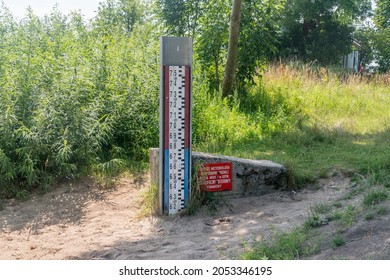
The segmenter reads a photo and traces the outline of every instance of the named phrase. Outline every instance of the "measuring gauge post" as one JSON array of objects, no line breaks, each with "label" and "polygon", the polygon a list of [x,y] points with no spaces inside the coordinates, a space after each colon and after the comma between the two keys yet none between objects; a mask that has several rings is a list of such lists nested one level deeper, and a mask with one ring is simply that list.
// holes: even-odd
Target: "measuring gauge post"
[{"label": "measuring gauge post", "polygon": [[160,109],[160,201],[162,207],[161,211],[166,214],[171,215],[176,214],[185,209],[190,196],[191,160],[191,92],[192,42],[191,38],[175,37],[161,37],[161,59],[162,65],[161,76]]}]

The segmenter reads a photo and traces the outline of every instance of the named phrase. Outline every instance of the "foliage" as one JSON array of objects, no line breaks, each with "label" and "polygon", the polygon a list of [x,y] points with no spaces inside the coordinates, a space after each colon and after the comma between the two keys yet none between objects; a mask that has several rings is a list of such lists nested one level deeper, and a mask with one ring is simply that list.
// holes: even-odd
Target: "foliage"
[{"label": "foliage", "polygon": [[358,28],[357,28],[353,34],[353,36],[356,40],[362,46],[359,54],[359,58],[364,66],[365,66],[375,59],[376,59],[375,54],[376,56],[375,51],[374,41],[375,32],[370,25],[364,25]]},{"label": "foliage", "polygon": [[378,62],[380,66],[380,71],[382,72],[386,72],[390,70],[390,27],[385,27],[387,28],[380,28],[374,32],[372,38],[374,46],[373,46],[376,51],[377,51],[376,56]]},{"label": "foliage", "polygon": [[[93,171],[103,179],[115,173],[129,161],[145,160],[149,146],[156,146],[158,142],[158,38],[151,24],[139,24],[141,7],[137,1],[110,1],[106,4],[102,4],[95,22],[88,24],[78,12],[63,16],[55,7],[49,15],[39,19],[30,9],[25,17],[17,23],[4,6],[0,13],[0,136],[0,192],[2,197],[25,196],[29,191],[38,187],[45,189],[55,180],[63,178],[72,178],[80,174]],[[107,10],[111,4],[122,7],[137,3],[137,14],[131,24],[124,25],[124,16],[128,21],[128,14],[121,14],[121,9],[114,9],[117,14],[107,16]],[[112,29],[113,21],[105,21],[105,19],[119,20],[122,16],[122,28]]]},{"label": "foliage", "polygon": [[[240,258],[249,259],[296,259],[317,253],[320,247],[324,247],[328,248],[329,244],[334,249],[344,245],[348,242],[340,233],[347,233],[343,236],[349,236],[348,231],[355,231],[354,225],[368,220],[372,220],[377,216],[383,215],[387,210],[386,206],[379,206],[377,205],[388,198],[388,191],[382,187],[387,182],[382,182],[378,181],[376,176],[386,171],[388,175],[388,170],[384,169],[364,176],[357,174],[351,183],[351,189],[358,189],[358,192],[353,191],[353,194],[344,198],[353,201],[343,206],[340,202],[332,205],[328,204],[320,203],[310,207],[308,216],[304,221],[302,225],[283,232],[276,231],[271,237],[260,241],[254,241],[251,245],[247,245],[244,253]],[[336,225],[338,235],[334,235],[333,229]],[[321,226],[325,227],[320,230],[313,229]],[[320,215],[327,214],[326,220]],[[334,226],[332,227],[327,227],[331,222]],[[363,207],[359,207],[360,201]],[[334,208],[339,209],[333,212]]]},{"label": "foliage", "polygon": [[261,73],[265,67],[267,58],[273,56],[277,50],[279,30],[280,29],[279,22],[282,17],[283,10],[285,4],[285,0],[270,0],[256,1],[253,0],[249,1],[243,1],[241,24],[239,47],[239,53],[237,69],[237,80],[240,91],[242,91],[245,84],[253,84],[255,76]]},{"label": "foliage", "polygon": [[389,28],[390,26],[390,1],[388,0],[375,0],[377,7],[375,11],[375,14],[374,19],[377,26],[383,28]]},{"label": "foliage", "polygon": [[220,88],[221,80],[220,73],[223,73],[223,64],[228,42],[229,17],[231,6],[231,0],[225,0],[221,1],[215,0],[210,0],[205,9],[207,13],[199,19],[200,23],[199,32],[199,37],[196,43],[196,51],[200,65],[205,73],[210,86],[210,90],[214,90],[218,92]]},{"label": "foliage", "polygon": [[379,68],[374,70],[384,73],[390,69],[390,40],[389,42],[390,34],[390,1],[386,0],[379,0],[375,2],[377,6],[374,12],[373,20],[375,24],[369,21],[359,27],[354,34],[355,37],[362,46],[361,56],[364,63],[369,63],[373,61],[379,64]]},{"label": "foliage", "polygon": [[[38,18],[30,10],[21,21],[16,21],[3,5],[0,11],[0,189],[2,196],[21,196],[36,188],[46,189],[56,180],[93,172],[103,178],[134,162],[146,161],[149,148],[158,146],[159,114],[159,64],[158,57],[160,26],[144,5],[135,0],[111,0],[101,4],[97,17],[87,23],[78,12],[63,16],[56,7],[46,17]],[[193,143],[195,149],[252,158],[266,158],[286,164],[292,168],[299,184],[324,176],[333,168],[366,173],[372,171],[387,170],[390,164],[387,156],[390,114],[388,88],[389,76],[377,75],[369,80],[315,65],[268,65],[260,78],[250,73],[265,64],[263,58],[273,51],[270,36],[280,31],[276,27],[284,2],[268,0],[264,6],[254,1],[244,2],[240,61],[246,61],[238,74],[241,81],[253,79],[254,84],[245,88],[245,95],[237,94],[222,102],[219,93],[211,92],[210,85],[204,82],[215,76],[213,88],[219,88],[217,70],[222,69],[227,45],[227,22],[230,10],[229,1],[185,1],[193,10],[200,5],[198,17],[187,30],[201,31],[195,41],[195,60],[193,76]],[[256,46],[264,41],[265,50]],[[138,8],[132,13],[134,4]]]},{"label": "foliage", "polygon": [[238,52],[238,41],[240,33],[242,6],[243,0],[233,0],[232,11],[230,16],[229,37],[228,49],[226,62],[225,67],[224,77],[222,87],[222,96],[223,98],[227,97],[232,94],[234,89],[236,77],[236,73],[238,58],[237,60]]},{"label": "foliage", "polygon": [[338,247],[343,246],[346,242],[344,238],[340,236],[335,236],[332,240],[332,246],[334,249]]},{"label": "foliage", "polygon": [[330,221],[336,221],[341,219],[343,214],[341,214],[343,213],[339,211],[335,211],[333,212],[328,215],[327,214],[327,219]]},{"label": "foliage", "polygon": [[305,61],[310,61],[317,60],[323,65],[336,64],[341,56],[349,52],[352,46],[352,32],[357,21],[366,17],[370,10],[370,2],[366,0],[355,0],[351,1],[337,0],[324,1],[296,0],[288,0],[285,9],[285,15],[281,22],[283,30],[280,40],[279,55],[286,57],[297,56]]},{"label": "foliage", "polygon": [[[164,24],[167,35],[182,36],[193,36],[195,44],[195,53],[201,64],[202,69],[206,72],[210,88],[218,92],[221,82],[220,73],[223,71],[227,56],[229,36],[229,25],[232,8],[232,0],[219,1],[213,0],[195,0],[187,1],[165,0],[157,0],[156,13]],[[234,83],[241,93],[244,88],[244,84],[253,82],[253,77],[259,73],[259,69],[264,67],[266,57],[276,52],[276,35],[278,31],[278,20],[282,15],[284,0],[264,0],[260,1],[243,1],[242,6],[238,52],[237,71]]]},{"label": "foliage", "polygon": [[[358,172],[362,174],[383,170],[382,175],[374,178],[386,178],[389,162],[387,151],[389,147],[390,96],[388,95],[387,76],[378,75],[369,80],[329,69],[299,64],[278,64],[269,65],[263,76],[263,82],[252,88],[245,98],[237,98],[221,103],[217,96],[207,95],[202,88],[194,88],[194,149],[253,159],[268,159],[288,165],[294,172],[298,186],[320,177],[326,177],[334,169],[341,170],[347,174]],[[198,77],[193,81],[198,84]]]},{"label": "foliage", "polygon": [[229,105],[228,99],[221,102],[220,96],[215,96],[199,91],[195,91],[194,100],[193,117],[193,145],[198,149],[203,150],[205,149],[213,151],[221,150],[234,144],[242,143],[249,139],[258,140],[261,135],[261,127],[248,116],[239,112],[237,100],[235,104]]},{"label": "foliage", "polygon": [[143,193],[142,194],[142,198],[139,202],[140,214],[139,212],[140,217],[141,217],[158,214],[160,210],[159,207],[159,201],[158,203],[159,195],[159,188],[158,184],[152,184],[149,189],[148,189]]},{"label": "foliage", "polygon": [[187,1],[175,0],[156,0],[157,7],[156,8],[156,12],[160,20],[163,22],[168,34],[174,36],[189,36],[194,37],[197,30],[199,26],[199,20],[202,15],[204,11],[204,7],[210,0],[191,0]]},{"label": "foliage", "polygon": [[275,260],[284,260],[299,259],[314,253],[318,251],[318,246],[315,242],[314,244],[308,242],[313,235],[313,231],[302,228],[296,228],[288,232],[282,232],[276,231],[269,241],[254,242],[251,247],[247,249],[245,253],[241,255],[241,259],[252,260],[264,259]]},{"label": "foliage", "polygon": [[366,207],[372,207],[378,204],[387,199],[389,195],[387,191],[385,190],[374,190],[364,195],[363,204]]},{"label": "foliage", "polygon": [[123,32],[129,34],[133,31],[134,28],[137,23],[142,21],[143,17],[143,11],[142,6],[140,0],[107,0],[104,2],[100,2],[98,9],[98,14],[94,21],[95,28],[99,30],[107,35],[114,31],[115,32]]},{"label": "foliage", "polygon": [[95,177],[99,183],[105,187],[109,187],[115,183],[115,179],[117,175],[118,175],[125,165],[125,161],[121,159],[117,158],[114,158],[110,160],[109,161],[96,164],[94,168],[95,170]]},{"label": "foliage", "polygon": [[332,207],[331,205],[323,203],[319,203],[314,205],[314,211],[319,214],[326,214],[331,211]]}]

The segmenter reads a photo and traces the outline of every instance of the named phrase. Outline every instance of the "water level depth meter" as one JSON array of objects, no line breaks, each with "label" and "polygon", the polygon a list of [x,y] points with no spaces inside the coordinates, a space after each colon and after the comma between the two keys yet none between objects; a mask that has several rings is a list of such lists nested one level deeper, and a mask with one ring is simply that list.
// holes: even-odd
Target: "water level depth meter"
[{"label": "water level depth meter", "polygon": [[191,162],[191,84],[192,80],[191,76],[192,62],[192,39],[180,37],[161,37],[161,74],[160,107],[160,197],[163,212],[170,215],[175,214],[185,209],[190,196]]}]

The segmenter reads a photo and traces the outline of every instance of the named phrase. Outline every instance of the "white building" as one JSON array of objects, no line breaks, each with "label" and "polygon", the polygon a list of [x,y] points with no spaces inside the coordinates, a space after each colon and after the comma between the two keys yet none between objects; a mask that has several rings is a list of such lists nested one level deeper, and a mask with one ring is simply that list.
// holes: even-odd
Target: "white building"
[{"label": "white building", "polygon": [[348,54],[343,56],[342,61],[343,68],[356,72],[360,71],[359,70],[360,58],[360,54],[361,46],[358,42],[354,41],[353,42],[353,50],[352,52]]}]

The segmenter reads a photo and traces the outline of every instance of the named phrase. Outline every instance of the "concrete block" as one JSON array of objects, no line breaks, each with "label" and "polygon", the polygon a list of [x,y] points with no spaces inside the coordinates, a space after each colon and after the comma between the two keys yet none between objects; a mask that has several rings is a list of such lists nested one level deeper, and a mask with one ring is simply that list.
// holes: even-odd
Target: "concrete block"
[{"label": "concrete block", "polygon": [[[246,196],[257,196],[267,194],[275,191],[280,188],[286,188],[288,183],[288,173],[286,168],[282,165],[266,160],[253,160],[231,157],[198,152],[192,152],[192,176],[197,175],[196,168],[205,163],[232,162],[232,190],[221,192],[223,195],[239,197]],[[159,148],[152,148],[150,151],[150,174],[152,184],[158,184],[159,178]]]}]

